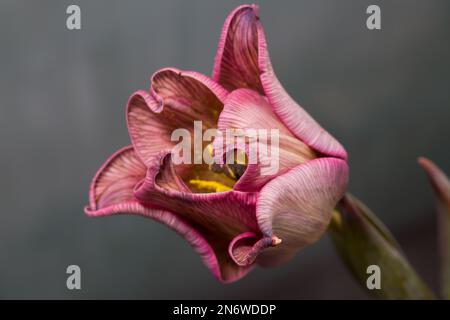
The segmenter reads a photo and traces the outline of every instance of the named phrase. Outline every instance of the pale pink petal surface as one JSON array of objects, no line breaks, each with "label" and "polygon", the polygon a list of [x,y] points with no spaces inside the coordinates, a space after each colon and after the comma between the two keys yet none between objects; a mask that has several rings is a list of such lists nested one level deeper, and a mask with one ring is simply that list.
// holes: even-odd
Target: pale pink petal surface
[{"label": "pale pink petal surface", "polygon": [[146,172],[146,168],[136,155],[133,147],[129,146],[119,150],[111,156],[99,170],[93,179],[90,189],[89,196],[90,203],[87,209],[88,214],[107,212],[108,208],[131,201],[135,200],[133,192],[135,185],[145,177]]},{"label": "pale pink petal surface", "polygon": [[266,250],[259,259],[259,263],[263,265],[275,265],[291,258],[296,251],[318,240],[325,231],[329,223],[333,209],[346,190],[348,179],[348,167],[344,160],[333,158],[319,158],[301,165],[267,183],[259,193],[257,205],[257,219],[262,232],[267,238],[275,235],[281,239],[282,243],[277,247]]},{"label": "pale pink petal surface", "polygon": [[[204,263],[218,280],[222,282],[228,282],[236,280],[246,274],[250,269],[250,267],[242,268],[233,263],[222,253],[227,251],[227,244],[224,244],[223,252],[218,255],[210,244],[201,233],[197,230],[197,226],[191,224],[181,216],[166,209],[153,207],[144,205],[137,200],[134,196],[134,190],[146,175],[147,170],[136,155],[132,147],[127,147],[120,150],[110,157],[95,176],[92,183],[90,193],[90,204],[85,209],[85,213],[89,216],[93,217],[106,216],[120,214],[133,214],[153,219],[169,227],[185,238],[201,257]],[[211,241],[215,244],[218,241]]]},{"label": "pale pink petal surface", "polygon": [[207,77],[198,73],[190,71],[182,71],[172,68],[167,68],[156,72],[152,77],[150,93],[143,91],[139,91],[132,95],[128,102],[127,113],[127,119],[130,137],[139,156],[146,165],[152,162],[154,156],[163,150],[170,150],[177,142],[171,141],[171,135],[174,130],[182,128],[193,131],[194,121],[202,121],[205,128],[215,126],[227,92],[220,86]]},{"label": "pale pink petal surface", "polygon": [[[238,89],[229,94],[225,102],[224,109],[220,115],[218,123],[218,128],[224,131],[227,129],[250,129],[254,130],[265,129],[270,129],[267,133],[267,139],[247,139],[247,154],[249,154],[251,148],[255,149],[254,154],[258,153],[258,163],[253,163],[249,164],[244,174],[237,182],[234,187],[235,190],[252,191],[257,191],[268,181],[294,167],[317,157],[313,151],[301,141],[294,137],[274,113],[266,98],[252,90],[246,89]],[[264,170],[264,166],[269,166],[272,158],[277,161],[278,170],[268,174]],[[271,139],[271,129],[276,129],[278,130],[274,133],[278,135],[278,146]],[[266,155],[260,151],[260,147],[265,147],[267,151]],[[275,151],[278,155],[278,159],[275,159],[275,155],[271,153]]]}]

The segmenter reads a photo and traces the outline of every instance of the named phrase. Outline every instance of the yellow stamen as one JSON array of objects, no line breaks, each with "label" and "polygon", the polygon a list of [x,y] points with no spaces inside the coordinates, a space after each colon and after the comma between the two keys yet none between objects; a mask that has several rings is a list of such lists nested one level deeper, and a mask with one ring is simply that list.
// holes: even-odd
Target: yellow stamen
[{"label": "yellow stamen", "polygon": [[210,192],[223,192],[228,191],[233,189],[221,183],[214,181],[201,180],[197,179],[192,179],[194,180],[189,180],[189,183],[199,189],[203,191]]},{"label": "yellow stamen", "polygon": [[228,165],[225,165],[224,167],[227,171],[227,172],[232,179],[236,179],[236,175],[234,173]]}]

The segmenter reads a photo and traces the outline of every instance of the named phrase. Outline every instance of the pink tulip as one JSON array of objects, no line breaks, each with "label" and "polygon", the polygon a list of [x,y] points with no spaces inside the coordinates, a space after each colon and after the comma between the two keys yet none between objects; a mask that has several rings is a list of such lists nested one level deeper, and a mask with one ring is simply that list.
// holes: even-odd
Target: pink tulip
[{"label": "pink tulip", "polygon": [[[243,5],[234,10],[225,21],[217,52],[212,79],[199,73],[168,68],[156,72],[151,79],[150,92],[138,91],[129,98],[127,109],[127,122],[132,145],[115,152],[94,177],[90,190],[90,204],[85,210],[87,215],[96,217],[122,213],[141,215],[162,222],[183,236],[195,249],[216,278],[222,282],[236,281],[249,272],[255,265],[274,266],[289,260],[300,249],[318,240],[326,230],[334,207],[346,190],[348,178],[347,154],[342,146],[287,94],[274,74],[268,54],[264,33],[259,19],[257,5]],[[226,174],[207,165],[197,164],[174,165],[170,153],[175,144],[170,138],[174,129],[183,128],[193,132],[193,120],[202,120],[204,130],[211,128],[235,128],[278,129],[280,134],[279,155],[279,169],[276,174],[261,175],[260,164],[247,164],[242,175]]]}]

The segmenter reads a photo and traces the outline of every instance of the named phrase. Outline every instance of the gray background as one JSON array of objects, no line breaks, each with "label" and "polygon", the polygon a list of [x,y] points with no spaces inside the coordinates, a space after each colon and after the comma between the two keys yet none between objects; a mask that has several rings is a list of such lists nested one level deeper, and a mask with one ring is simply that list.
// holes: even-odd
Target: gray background
[{"label": "gray background", "polygon": [[[134,90],[148,88],[150,74],[163,66],[174,66],[210,74],[222,22],[239,1],[33,1],[1,0],[0,5],[0,192],[1,204],[0,227],[0,298],[314,298],[367,298],[342,266],[327,238],[298,254],[290,264],[274,269],[258,269],[238,283],[227,285],[217,283],[185,241],[158,223],[138,217],[125,216],[96,219],[87,219],[82,210],[87,201],[88,186],[95,171],[112,152],[129,143],[124,114],[125,101]],[[262,17],[275,69],[286,88],[316,119],[345,145],[350,155],[351,178],[350,189],[370,206],[394,232],[414,265],[432,286],[436,288],[435,228],[432,195],[424,175],[416,164],[416,156],[428,155],[450,173],[450,92],[449,1],[340,1],[260,1]],[[382,31],[368,31],[365,25],[365,10],[369,4],[379,4],[382,9]],[[66,7],[72,3],[80,4],[82,11],[82,31],[68,31],[65,26]],[[65,269],[70,263],[82,267],[82,291],[67,291]]]}]

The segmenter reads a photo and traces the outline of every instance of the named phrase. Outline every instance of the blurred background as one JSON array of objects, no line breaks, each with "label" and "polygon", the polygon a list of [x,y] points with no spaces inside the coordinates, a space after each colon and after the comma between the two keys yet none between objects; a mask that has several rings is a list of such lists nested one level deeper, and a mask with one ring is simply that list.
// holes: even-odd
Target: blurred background
[{"label": "blurred background", "polygon": [[[129,144],[124,109],[128,96],[138,89],[148,89],[150,75],[160,67],[171,66],[210,74],[222,24],[228,14],[240,1],[161,0],[123,1],[32,1],[2,0],[0,4],[0,200],[0,298],[61,299],[95,298],[202,299],[222,298],[345,299],[368,299],[342,265],[327,237],[299,253],[291,263],[275,269],[257,269],[239,282],[229,285],[220,285],[202,264],[199,258],[182,238],[154,221],[132,216],[89,219],[83,213],[91,178],[106,158],[117,149]],[[350,156],[351,179],[350,190],[365,202],[392,230],[417,270],[433,288],[437,288],[436,228],[431,189],[416,161],[417,156],[427,155],[450,174],[450,41],[450,1],[303,0],[299,1],[258,1],[275,70],[288,92],[345,146]],[[82,290],[69,292],[66,287],[66,267],[71,264],[80,265],[82,272]],[[366,28],[366,8],[371,4],[381,5],[382,30],[372,32]],[[66,7],[74,3],[81,7],[82,30],[66,30]]]}]

